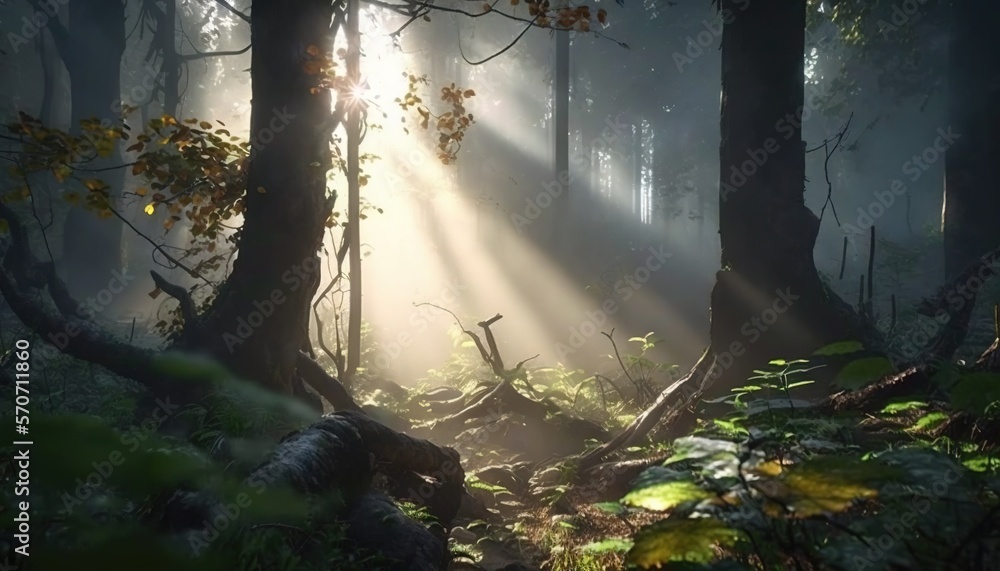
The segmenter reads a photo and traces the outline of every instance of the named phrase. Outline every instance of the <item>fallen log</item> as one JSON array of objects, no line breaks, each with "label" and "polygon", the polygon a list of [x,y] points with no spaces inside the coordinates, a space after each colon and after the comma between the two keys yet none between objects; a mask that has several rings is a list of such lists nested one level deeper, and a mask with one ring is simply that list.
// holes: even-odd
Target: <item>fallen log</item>
[{"label": "fallen log", "polygon": [[[464,474],[457,451],[397,433],[355,410],[334,413],[311,425],[284,438],[269,460],[254,469],[244,480],[250,486],[265,484],[267,489],[288,489],[313,499],[313,505],[333,496],[340,500],[332,513],[322,514],[323,518],[337,519],[350,523],[369,522],[348,535],[366,546],[395,557],[404,555],[405,564],[397,569],[439,570],[444,568],[445,541],[442,537],[425,546],[431,536],[423,526],[411,526],[395,506],[387,507],[387,501],[370,495],[374,474],[380,472],[390,476],[412,473],[428,475],[441,484],[433,490],[436,508],[431,514],[447,529],[458,511],[464,490]],[[160,523],[166,528],[177,533],[191,546],[205,545],[214,532],[213,523],[226,509],[216,498],[204,491],[178,491],[173,494],[161,510]],[[370,522],[378,522],[387,517],[400,525],[380,528],[371,526]],[[422,546],[409,552],[402,546]]]}]

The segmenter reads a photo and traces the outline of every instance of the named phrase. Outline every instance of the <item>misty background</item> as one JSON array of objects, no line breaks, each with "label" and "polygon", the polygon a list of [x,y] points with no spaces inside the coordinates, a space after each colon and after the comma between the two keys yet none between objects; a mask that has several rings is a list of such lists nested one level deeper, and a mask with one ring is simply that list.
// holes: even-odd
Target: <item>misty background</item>
[{"label": "misty background", "polygon": [[[436,305],[454,312],[468,329],[498,313],[505,317],[494,328],[506,359],[514,362],[539,354],[533,365],[564,365],[591,370],[614,365],[608,331],[624,352],[629,338],[656,332],[652,358],[687,368],[708,343],[709,295],[718,266],[719,136],[721,18],[710,1],[644,2],[607,5],[609,25],[599,33],[572,33],[569,52],[569,173],[555,170],[557,37],[542,29],[524,30],[518,23],[442,14],[408,26],[404,17],[364,7],[362,75],[366,83],[367,129],[361,152],[374,155],[365,165],[364,275],[365,365],[402,384],[412,384],[430,369],[441,368],[461,342],[452,317]],[[807,106],[802,116],[807,155],[806,203],[824,217],[814,257],[821,273],[846,300],[857,298],[858,276],[867,272],[868,227],[877,225],[876,298],[884,308],[891,294],[910,297],[929,292],[943,277],[939,250],[924,248],[939,239],[944,173],[943,155],[933,150],[948,127],[943,88],[928,79],[944,63],[945,25],[930,13],[910,25],[919,38],[921,68],[909,70],[920,92],[885,84],[884,69],[905,54],[880,54],[880,59],[862,58],[839,38],[834,25],[815,15],[807,40]],[[180,3],[175,41],[185,55],[177,117],[221,121],[235,135],[247,138],[250,109],[249,53],[209,56],[204,54],[241,51],[249,42],[249,27],[213,2]],[[27,2],[0,2],[0,25],[6,38],[0,72],[0,113],[13,119],[19,109],[45,119],[47,126],[70,129],[70,78],[45,27]],[[196,282],[178,268],[167,272],[147,240],[125,227],[123,253],[132,282],[100,314],[130,336],[133,318],[140,336],[155,344],[154,328],[177,304],[166,296],[152,297],[151,268],[188,287]],[[127,120],[135,127],[163,114],[162,57],[150,56],[151,34],[138,3],[128,2],[120,83],[121,103],[138,108]],[[411,77],[427,75],[418,93],[433,109],[445,85],[474,91],[466,106],[475,117],[453,165],[437,159],[435,132],[421,128],[419,115],[398,105]],[[146,215],[148,199],[132,194],[140,183],[127,175],[123,212],[149,239],[176,249],[188,242],[183,219],[165,233],[162,214]],[[332,345],[336,327],[346,328],[346,293],[334,290],[321,305],[322,332],[314,320],[313,333]],[[39,183],[46,190],[34,200],[57,221],[66,214],[59,184]],[[346,179],[338,173],[329,184],[340,193],[336,210],[346,209]],[[53,256],[60,257],[58,221],[48,231]],[[562,191],[571,205],[565,212],[546,206]],[[340,228],[333,226],[327,249],[335,252]],[[850,120],[839,150],[827,152]],[[894,180],[905,182],[905,194],[891,193]],[[888,192],[893,204],[872,207]],[[323,290],[333,268],[324,266]],[[992,328],[986,317],[975,327]]]}]

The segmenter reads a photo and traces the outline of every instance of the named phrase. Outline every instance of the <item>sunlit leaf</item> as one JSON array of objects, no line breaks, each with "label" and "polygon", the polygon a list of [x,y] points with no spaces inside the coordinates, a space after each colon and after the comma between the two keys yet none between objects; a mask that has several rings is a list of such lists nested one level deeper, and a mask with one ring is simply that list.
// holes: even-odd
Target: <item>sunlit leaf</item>
[{"label": "sunlit leaf", "polygon": [[925,415],[918,419],[914,424],[911,430],[918,431],[927,431],[932,430],[948,420],[948,414],[941,412],[933,412]]},{"label": "sunlit leaf", "polygon": [[711,518],[699,519],[667,519],[642,528],[636,534],[633,547],[628,552],[628,563],[646,569],[659,566],[670,561],[687,561],[707,563],[715,557],[715,545],[730,546],[739,538],[739,533],[722,522]]},{"label": "sunlit leaf", "polygon": [[632,548],[633,544],[632,540],[620,538],[610,538],[599,541],[590,543],[579,547],[578,550],[583,553],[595,554],[614,553],[627,552]]},{"label": "sunlit leaf", "polygon": [[808,461],[790,467],[779,480],[771,480],[778,484],[777,491],[771,496],[791,508],[799,517],[809,517],[825,513],[835,513],[848,509],[855,500],[876,497],[877,491],[872,484],[893,477],[898,471],[874,461],[865,462],[853,457],[834,457],[830,456]]},{"label": "sunlit leaf", "polygon": [[659,483],[633,490],[623,498],[623,502],[630,505],[656,511],[666,511],[682,503],[710,498],[712,494],[699,487],[696,483],[689,481],[676,481]]}]

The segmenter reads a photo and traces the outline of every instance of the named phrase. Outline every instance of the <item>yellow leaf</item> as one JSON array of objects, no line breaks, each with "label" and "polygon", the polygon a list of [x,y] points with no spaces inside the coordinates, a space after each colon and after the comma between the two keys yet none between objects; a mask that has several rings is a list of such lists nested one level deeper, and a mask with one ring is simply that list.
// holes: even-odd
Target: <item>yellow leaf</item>
[{"label": "yellow leaf", "polygon": [[202,129],[210,129],[212,128],[212,124],[206,121],[202,121],[199,125]]},{"label": "yellow leaf", "polygon": [[266,189],[264,187],[260,186],[257,187],[257,192],[261,194],[265,194],[266,193]]},{"label": "yellow leaf", "polygon": [[137,196],[143,197],[147,195],[148,191],[149,190],[144,187],[139,187],[135,192]]},{"label": "yellow leaf", "polygon": [[150,216],[154,214],[155,208],[154,204],[150,203],[144,208],[144,212],[148,215],[150,215]]}]

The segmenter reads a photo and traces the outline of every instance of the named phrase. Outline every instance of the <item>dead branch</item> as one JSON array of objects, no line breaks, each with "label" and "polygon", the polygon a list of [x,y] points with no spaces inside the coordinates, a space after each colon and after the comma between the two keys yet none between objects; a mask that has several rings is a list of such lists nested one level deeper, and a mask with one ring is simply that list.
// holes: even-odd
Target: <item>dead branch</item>
[{"label": "dead branch", "polygon": [[[711,349],[707,349],[687,374],[664,389],[653,403],[624,430],[612,440],[584,455],[579,459],[578,470],[581,472],[600,463],[605,457],[622,447],[635,442],[646,435],[665,415],[668,419],[676,417],[676,414],[697,400],[711,384],[721,371],[717,365]],[[674,397],[680,397],[677,401]]]}]

